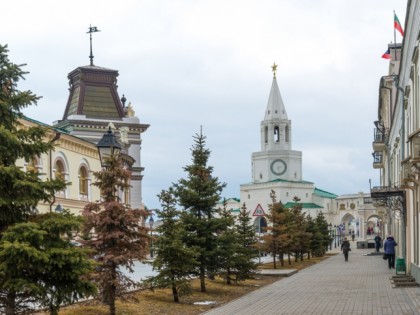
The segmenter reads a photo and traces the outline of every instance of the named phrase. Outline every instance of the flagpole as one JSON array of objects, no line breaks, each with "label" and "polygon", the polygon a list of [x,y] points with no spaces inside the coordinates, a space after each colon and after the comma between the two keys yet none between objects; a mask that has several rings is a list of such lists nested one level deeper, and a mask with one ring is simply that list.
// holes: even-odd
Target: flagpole
[{"label": "flagpole", "polygon": [[396,35],[395,20],[395,10],[393,11],[394,15],[393,19],[394,27],[394,58],[396,62],[397,60],[397,52],[396,48],[397,50],[396,45],[397,47],[396,42]]}]

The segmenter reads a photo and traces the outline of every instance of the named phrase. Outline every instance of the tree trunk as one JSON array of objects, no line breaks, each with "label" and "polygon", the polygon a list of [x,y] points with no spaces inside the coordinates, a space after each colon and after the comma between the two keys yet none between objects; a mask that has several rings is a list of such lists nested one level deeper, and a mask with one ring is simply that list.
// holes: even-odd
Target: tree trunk
[{"label": "tree trunk", "polygon": [[276,269],[277,269],[276,258],[276,253],[274,250],[273,255],[273,268]]},{"label": "tree trunk", "polygon": [[177,288],[174,274],[172,270],[171,269],[171,273],[172,291],[174,302],[179,303],[179,297]]},{"label": "tree trunk", "polygon": [[289,252],[288,254],[288,262],[290,266],[291,264],[291,257]]},{"label": "tree trunk", "polygon": [[110,314],[111,315],[116,315],[115,300],[115,289],[116,289],[114,285],[112,285],[109,304]]},{"label": "tree trunk", "polygon": [[112,267],[112,283],[110,286],[109,291],[110,289],[109,296],[109,305],[110,315],[116,315],[115,301],[116,299],[116,288],[115,284],[116,278],[116,268],[117,268],[115,264],[113,264]]},{"label": "tree trunk", "polygon": [[201,290],[199,291],[203,292],[206,292],[205,279],[205,268],[201,266],[200,267],[200,286]]},{"label": "tree trunk", "polygon": [[231,276],[230,268],[228,266],[226,273],[226,282],[229,286],[231,284],[231,280],[230,276]]},{"label": "tree trunk", "polygon": [[177,288],[174,282],[172,284],[172,291],[174,302],[179,303],[179,299],[178,292]]},{"label": "tree trunk", "polygon": [[50,315],[58,315],[59,313],[59,307],[55,306],[50,306],[49,311],[50,311]]},{"label": "tree trunk", "polygon": [[12,291],[14,292],[8,292],[7,294],[5,306],[4,305],[5,311],[5,315],[15,315],[16,301],[15,303],[16,296],[16,292]]}]

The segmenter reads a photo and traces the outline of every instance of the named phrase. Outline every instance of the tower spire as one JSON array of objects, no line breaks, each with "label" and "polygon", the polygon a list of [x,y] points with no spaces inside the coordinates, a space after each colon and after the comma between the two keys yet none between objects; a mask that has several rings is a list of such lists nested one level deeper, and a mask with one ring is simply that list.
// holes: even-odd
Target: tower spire
[{"label": "tower spire", "polygon": [[98,30],[96,26],[92,27],[90,24],[89,30],[90,31],[86,32],[90,34],[90,57],[89,55],[90,60],[90,64],[91,66],[95,65],[93,63],[93,58],[94,58],[92,50],[92,33],[96,32],[100,32],[100,30]]}]

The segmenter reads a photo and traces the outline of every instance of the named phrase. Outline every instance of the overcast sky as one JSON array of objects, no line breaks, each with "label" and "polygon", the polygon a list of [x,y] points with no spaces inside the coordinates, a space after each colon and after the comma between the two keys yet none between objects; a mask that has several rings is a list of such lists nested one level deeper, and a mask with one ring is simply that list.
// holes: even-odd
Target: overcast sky
[{"label": "overcast sky", "polygon": [[[48,125],[62,118],[69,92],[67,74],[79,66],[89,65],[89,24],[102,31],[93,35],[94,65],[119,70],[118,90],[133,106],[142,123],[151,125],[143,135],[142,163],[145,168],[143,183],[143,202],[150,208],[159,207],[157,194],[185,175],[183,167],[191,162],[192,137],[202,126],[211,154],[209,164],[214,167],[214,175],[227,184],[223,197],[239,197],[239,185],[251,182],[251,153],[260,150],[260,123],[264,116],[272,81],[271,64],[278,64],[277,79],[288,116],[292,123],[292,149],[303,151],[303,179],[315,183],[316,187],[339,195],[369,191],[369,178],[373,185],[379,183],[379,171],[372,169],[373,122],[377,119],[379,77],[387,74],[389,62],[381,57],[394,37],[393,18],[394,9],[404,28],[406,8],[405,0],[219,0],[140,0],[122,1],[94,0],[52,1],[14,0],[3,6],[1,21],[1,44],[8,44],[11,62],[28,64],[24,69],[30,72],[18,88],[29,89],[43,97],[37,106],[25,110],[25,114]],[[397,43],[403,39],[397,33]]]}]

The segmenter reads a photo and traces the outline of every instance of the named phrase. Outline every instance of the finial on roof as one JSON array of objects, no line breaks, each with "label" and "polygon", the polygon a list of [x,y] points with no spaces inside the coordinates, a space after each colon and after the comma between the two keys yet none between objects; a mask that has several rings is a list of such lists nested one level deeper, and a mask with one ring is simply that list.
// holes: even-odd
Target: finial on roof
[{"label": "finial on roof", "polygon": [[91,66],[95,65],[93,63],[93,58],[94,58],[92,50],[92,33],[96,32],[100,32],[100,30],[98,30],[96,26],[94,27],[93,28],[90,24],[89,30],[90,31],[86,32],[90,34],[90,57],[89,55],[90,60],[90,64]]},{"label": "finial on roof", "polygon": [[273,66],[271,66],[274,76],[275,78],[276,76],[277,66],[279,65],[277,65],[274,63],[273,62]]}]

